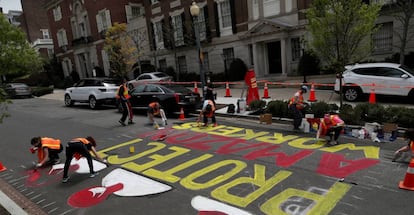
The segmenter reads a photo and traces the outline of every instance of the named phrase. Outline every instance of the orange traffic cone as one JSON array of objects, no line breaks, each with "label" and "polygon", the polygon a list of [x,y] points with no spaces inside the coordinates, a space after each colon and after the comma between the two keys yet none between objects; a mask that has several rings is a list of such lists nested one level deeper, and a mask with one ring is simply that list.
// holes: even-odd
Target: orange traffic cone
[{"label": "orange traffic cone", "polygon": [[268,90],[267,82],[265,82],[264,87],[264,96],[261,98],[266,98],[266,99],[270,98]]},{"label": "orange traffic cone", "polygon": [[400,181],[399,186],[399,188],[404,189],[410,190],[414,191],[414,161],[412,160],[411,160],[409,165],[405,176],[404,181]]},{"label": "orange traffic cone", "polygon": [[197,82],[194,82],[194,93],[198,93],[198,91]]},{"label": "orange traffic cone", "polygon": [[375,82],[374,84],[373,82],[372,87],[369,98],[369,102],[370,104],[374,104],[376,103],[375,88]]},{"label": "orange traffic cone", "polygon": [[226,82],[226,93],[225,97],[232,97],[230,91],[229,84],[230,83]]},{"label": "orange traffic cone", "polygon": [[0,161],[0,172],[7,170],[7,168],[3,166],[3,165]]},{"label": "orange traffic cone", "polygon": [[181,108],[179,119],[180,120],[185,120],[185,116],[183,108]]},{"label": "orange traffic cone", "polygon": [[317,101],[315,93],[314,84],[312,83],[309,97],[308,101],[311,102],[315,102]]}]

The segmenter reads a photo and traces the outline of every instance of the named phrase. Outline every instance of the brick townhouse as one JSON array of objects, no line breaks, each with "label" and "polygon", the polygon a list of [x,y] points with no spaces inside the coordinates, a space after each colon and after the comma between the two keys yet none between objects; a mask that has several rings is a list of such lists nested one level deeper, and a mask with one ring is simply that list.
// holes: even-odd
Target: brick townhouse
[{"label": "brick townhouse", "polygon": [[50,34],[48,18],[44,7],[42,7],[44,0],[23,0],[21,5],[23,12],[20,17],[21,23],[19,27],[25,32],[28,41],[33,48],[39,52],[41,56],[45,58],[49,58],[53,57],[53,42]]},{"label": "brick townhouse", "polygon": [[[203,61],[203,68],[206,73],[223,73],[235,58],[241,59],[250,68],[254,68],[258,78],[281,77],[297,73],[298,62],[305,48],[305,41],[309,36],[305,30],[306,21],[304,12],[311,5],[312,0],[195,0],[201,12],[197,18],[193,18],[190,13],[191,0],[121,0],[117,1],[107,0],[46,0],[44,5],[49,21],[51,36],[54,42],[54,51],[61,63],[66,77],[74,70],[82,77],[90,77],[96,75],[109,75],[109,68],[108,57],[103,48],[105,31],[115,22],[128,24],[128,31],[136,43],[140,54],[137,60],[137,65],[131,73],[130,78],[134,77],[141,72],[146,72],[150,64],[161,70],[166,70],[169,66],[175,70],[178,78],[180,74],[199,72],[199,58],[194,25],[198,25]],[[371,58],[381,60],[395,52],[395,46],[398,42],[392,30],[395,30],[395,17],[382,15],[377,22],[383,27],[373,36],[375,48]],[[379,2],[387,5],[391,4],[392,0]]]}]

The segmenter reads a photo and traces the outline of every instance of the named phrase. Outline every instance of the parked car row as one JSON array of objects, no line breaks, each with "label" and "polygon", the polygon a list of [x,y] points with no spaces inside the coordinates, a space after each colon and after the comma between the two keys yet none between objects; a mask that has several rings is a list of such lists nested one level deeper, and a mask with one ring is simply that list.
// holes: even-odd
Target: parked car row
[{"label": "parked car row", "polygon": [[[174,85],[168,84],[164,85],[156,84],[142,83],[128,92],[131,96],[130,99],[133,109],[146,109],[151,102],[158,101],[167,113],[179,113],[182,107],[185,112],[194,112],[199,106],[201,102],[200,94],[180,85]],[[86,78],[75,83],[73,87],[70,87],[65,90],[64,101],[66,106],[71,106],[77,103],[87,103],[91,109],[96,109],[104,104],[115,105],[119,109],[123,108],[118,103],[116,99],[116,93],[122,81],[109,78]]]}]

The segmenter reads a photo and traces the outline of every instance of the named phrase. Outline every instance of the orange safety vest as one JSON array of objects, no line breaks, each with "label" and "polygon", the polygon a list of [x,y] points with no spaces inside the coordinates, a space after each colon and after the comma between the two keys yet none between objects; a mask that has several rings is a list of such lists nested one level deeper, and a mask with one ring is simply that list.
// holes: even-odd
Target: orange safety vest
[{"label": "orange safety vest", "polygon": [[40,162],[44,159],[43,148],[46,148],[59,150],[61,146],[61,142],[60,140],[47,137],[42,137],[41,140],[41,146],[39,150],[37,150],[38,152],[37,157],[38,155],[39,162]]},{"label": "orange safety vest", "polygon": [[159,114],[159,103],[158,105],[158,109],[157,106],[157,102],[153,102],[149,104],[149,108],[150,106],[154,111],[153,115],[154,114],[155,115]]},{"label": "orange safety vest", "polygon": [[[90,144],[90,141],[85,138],[75,138],[71,141],[77,141],[81,142],[86,145]],[[76,160],[79,160],[82,156],[82,155],[76,152],[73,156],[74,156]]]},{"label": "orange safety vest", "polygon": [[130,97],[128,90],[128,86],[127,88],[126,85],[122,84],[122,85],[121,84],[117,90],[116,95],[117,100],[118,99],[120,99],[119,92],[122,86],[124,89],[123,92],[123,97],[127,99],[131,98]]},{"label": "orange safety vest", "polygon": [[[297,102],[296,101],[296,105],[297,109],[302,109],[304,108],[304,104],[303,100],[304,102],[303,93],[302,95],[301,91],[297,91],[298,95],[299,93],[299,98]],[[295,96],[294,96],[290,99],[289,106],[293,104],[295,104]],[[295,94],[296,96],[296,93]]]}]

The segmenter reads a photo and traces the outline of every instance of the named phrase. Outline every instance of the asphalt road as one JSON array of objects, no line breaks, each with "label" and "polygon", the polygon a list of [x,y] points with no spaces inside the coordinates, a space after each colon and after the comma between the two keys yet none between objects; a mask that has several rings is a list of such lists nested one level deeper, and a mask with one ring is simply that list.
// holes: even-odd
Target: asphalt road
[{"label": "asphalt road", "polygon": [[[146,124],[146,117],[141,113],[136,113],[134,125],[123,127],[117,123],[121,115],[113,108],[104,108],[100,110],[90,110],[85,106],[65,107],[62,101],[40,98],[14,100],[7,110],[11,115],[0,124],[0,134],[2,138],[0,162],[8,169],[0,173],[0,180],[13,188],[13,192],[20,194],[21,202],[32,202],[32,206],[22,207],[30,214],[96,214],[186,214],[202,214],[198,211],[220,211],[232,214],[409,214],[413,211],[412,200],[413,191],[399,189],[398,185],[406,174],[408,157],[396,163],[390,161],[395,150],[404,145],[404,141],[379,143],[342,136],[337,147],[326,146],[323,142],[315,142],[313,133],[292,133],[289,126],[277,124],[267,125],[239,117],[218,118],[219,127],[200,128],[196,126],[195,118],[188,117],[184,120],[170,119],[166,129],[156,130]],[[33,174],[32,169],[35,156],[29,152],[29,140],[35,136],[47,136],[61,139],[65,144],[70,138],[89,135],[96,137],[99,153],[107,159],[110,165],[94,178],[88,178],[87,174],[71,173],[71,180],[66,184],[61,183],[61,172],[50,174],[48,167],[38,171],[42,174]],[[137,196],[122,196],[110,194],[94,206],[75,207],[68,200],[81,190],[102,185],[104,178],[118,168],[171,187],[168,191]],[[130,189],[129,192],[140,192],[140,189]],[[37,212],[30,213],[30,208],[35,208]],[[60,159],[66,158],[63,152]]]}]

